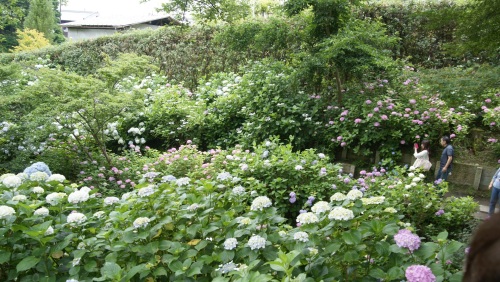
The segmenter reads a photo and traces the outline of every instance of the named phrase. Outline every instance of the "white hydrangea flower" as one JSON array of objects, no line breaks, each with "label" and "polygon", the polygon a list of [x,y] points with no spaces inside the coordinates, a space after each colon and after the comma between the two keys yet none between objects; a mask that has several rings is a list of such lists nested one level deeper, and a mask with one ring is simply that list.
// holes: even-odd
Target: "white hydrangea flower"
[{"label": "white hydrangea flower", "polygon": [[262,237],[258,235],[254,235],[249,239],[248,244],[248,245],[252,251],[253,250],[261,249],[265,248],[266,242],[266,240]]},{"label": "white hydrangea flower", "polygon": [[232,250],[236,248],[238,242],[236,238],[229,238],[225,240],[223,244],[225,250]]},{"label": "white hydrangea flower", "polygon": [[15,188],[19,187],[22,183],[22,179],[15,175],[11,175],[6,177],[5,177],[2,182],[7,188]]},{"label": "white hydrangea flower", "polygon": [[49,226],[47,230],[45,231],[44,235],[47,236],[54,234],[54,230],[52,226]]},{"label": "white hydrangea flower", "polygon": [[42,194],[44,193],[44,189],[41,187],[37,186],[37,187],[32,188],[32,192],[36,194]]},{"label": "white hydrangea flower", "polygon": [[23,172],[19,173],[15,176],[17,176],[23,181],[28,180],[28,178],[29,178],[27,174]]},{"label": "white hydrangea flower", "polygon": [[281,236],[279,237],[284,237],[288,234],[286,233],[288,232],[281,230],[277,233]]},{"label": "white hydrangea flower", "polygon": [[425,177],[425,175],[421,173],[417,176],[421,179],[424,179]]},{"label": "white hydrangea flower", "polygon": [[232,189],[232,193],[235,195],[240,196],[245,194],[245,188],[240,185],[237,186]]},{"label": "white hydrangea flower", "polygon": [[245,225],[249,225],[251,223],[251,219],[247,217],[242,217],[244,218],[240,218],[238,222],[241,224]]},{"label": "white hydrangea flower", "polygon": [[63,198],[67,196],[66,193],[61,192],[59,193],[55,192],[46,196],[46,202],[53,206],[58,205]]},{"label": "white hydrangea flower", "polygon": [[90,193],[91,189],[89,188],[90,187],[84,186],[80,188],[80,191],[87,193]]},{"label": "white hydrangea flower", "polygon": [[79,280],[75,279],[67,279],[66,282],[79,282]]},{"label": "white hydrangea flower", "polygon": [[140,217],[135,220],[134,219],[133,225],[135,229],[142,228],[140,227],[144,228],[149,224],[150,220],[149,218],[145,217]]},{"label": "white hydrangea flower", "polygon": [[392,207],[389,207],[385,209],[384,212],[393,213],[397,213],[397,210]]},{"label": "white hydrangea flower", "polygon": [[305,212],[307,213],[303,213],[299,214],[296,220],[298,223],[303,224],[309,224],[316,223],[320,220],[319,219],[314,213],[310,212]]},{"label": "white hydrangea flower", "polygon": [[354,218],[354,215],[352,211],[348,209],[346,209],[342,207],[336,207],[329,213],[328,218],[331,220],[341,220],[346,221]]},{"label": "white hydrangea flower", "polygon": [[231,262],[224,264],[218,266],[220,267],[216,269],[216,271],[220,271],[223,274],[233,271],[235,271],[239,270],[239,269],[236,264],[232,261],[229,261]]},{"label": "white hydrangea flower", "polygon": [[0,181],[4,182],[3,181],[4,179],[11,176],[16,176],[15,174],[11,173],[5,173],[7,174],[2,174],[0,177]]},{"label": "white hydrangea flower", "polygon": [[226,171],[219,173],[217,177],[217,180],[222,181],[229,180],[227,179],[232,179],[232,175],[228,172],[224,172]]},{"label": "white hydrangea flower", "polygon": [[138,196],[142,197],[146,197],[151,195],[155,193],[155,190],[153,185],[149,185],[149,186],[142,188],[138,190]]},{"label": "white hydrangea flower", "polygon": [[42,207],[38,209],[37,208],[34,212],[34,215],[39,216],[40,216],[44,217],[49,215],[49,211],[46,207]]},{"label": "white hydrangea flower", "polygon": [[256,210],[262,211],[263,209],[271,206],[272,204],[271,200],[266,196],[260,196],[256,198],[255,198],[252,203],[251,206],[251,210],[255,211]]},{"label": "white hydrangea flower", "polygon": [[321,153],[320,154],[319,152],[318,157],[321,159],[325,158],[325,154]]},{"label": "white hydrangea flower", "polygon": [[187,207],[188,212],[189,211],[193,211],[197,210],[200,206],[197,204],[195,203]]},{"label": "white hydrangea flower", "polygon": [[84,223],[87,219],[85,215],[81,213],[75,212],[70,214],[69,214],[67,218],[67,223],[72,224],[77,223],[75,224],[80,224]]},{"label": "white hydrangea flower", "polygon": [[309,237],[307,233],[305,232],[299,231],[294,234],[294,240],[301,242],[307,242],[309,241]]},{"label": "white hydrangea flower", "polygon": [[58,174],[53,174],[46,180],[49,181],[56,181],[61,183],[65,181],[66,179],[64,175]]},{"label": "white hydrangea flower", "polygon": [[409,173],[408,176],[410,178],[414,177],[416,175],[413,173]]},{"label": "white hydrangea flower", "polygon": [[15,210],[12,207],[3,205],[1,206],[0,207],[0,219],[4,219],[11,216],[15,214]]},{"label": "white hydrangea flower", "polygon": [[328,202],[324,201],[320,201],[318,202],[312,206],[311,211],[317,214],[323,213],[330,210],[330,206]]},{"label": "white hydrangea flower", "polygon": [[24,195],[17,195],[13,197],[12,200],[13,201],[22,202],[27,200],[27,197]]},{"label": "white hydrangea flower", "polygon": [[179,186],[184,186],[189,184],[190,182],[190,178],[186,177],[182,177],[184,178],[180,178],[176,180],[176,184]]},{"label": "white hydrangea flower", "polygon": [[295,170],[299,171],[304,169],[303,168],[301,165],[296,165],[295,168]]},{"label": "white hydrangea flower", "polygon": [[318,254],[318,249],[314,248],[308,248],[309,254],[312,256],[314,256]]},{"label": "white hydrangea flower", "polygon": [[379,196],[375,197],[367,198],[362,198],[361,201],[362,201],[364,205],[371,205],[380,204],[384,202],[385,201],[385,197],[383,196]]},{"label": "white hydrangea flower", "polygon": [[349,191],[346,197],[350,200],[354,200],[359,199],[363,197],[363,193],[359,190],[352,190],[350,191]]},{"label": "white hydrangea flower", "polygon": [[49,177],[49,176],[46,172],[38,171],[33,173],[29,175],[29,177],[31,181],[35,181],[39,182],[46,181]]},{"label": "white hydrangea flower", "polygon": [[93,215],[93,217],[98,218],[104,217],[102,216],[106,213],[103,211],[97,211],[99,212],[95,212]]},{"label": "white hydrangea flower", "polygon": [[68,202],[74,204],[76,204],[87,201],[89,198],[89,194],[83,191],[79,190],[76,191],[71,193],[68,197]]},{"label": "white hydrangea flower", "polygon": [[348,197],[342,193],[338,192],[336,193],[330,197],[330,200],[331,202],[336,201],[343,201]]},{"label": "white hydrangea flower", "polygon": [[104,200],[104,204],[107,205],[112,205],[118,202],[119,202],[119,198],[115,197],[106,197]]},{"label": "white hydrangea flower", "polygon": [[417,177],[416,177],[412,179],[413,180],[411,181],[416,183],[421,181],[421,178]]},{"label": "white hydrangea flower", "polygon": [[410,189],[412,186],[408,184],[409,185],[405,185],[405,189]]},{"label": "white hydrangea flower", "polygon": [[132,197],[135,196],[135,191],[131,192],[128,192],[122,195],[121,199],[124,201],[127,200]]}]

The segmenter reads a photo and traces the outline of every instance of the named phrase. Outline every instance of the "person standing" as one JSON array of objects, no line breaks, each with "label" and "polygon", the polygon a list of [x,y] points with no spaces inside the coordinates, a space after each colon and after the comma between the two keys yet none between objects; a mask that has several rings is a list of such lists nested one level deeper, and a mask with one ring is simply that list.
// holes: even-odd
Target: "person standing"
[{"label": "person standing", "polygon": [[439,180],[446,181],[452,169],[453,160],[454,156],[454,149],[452,145],[451,146],[451,141],[449,136],[443,136],[440,141],[441,146],[445,147],[444,148],[440,159],[440,167],[438,171],[438,173],[435,180]]},{"label": "person standing", "polygon": [[489,215],[492,216],[495,210],[495,207],[498,201],[500,193],[500,168],[499,168],[494,175],[488,187],[489,190],[492,190],[491,193],[489,209]]},{"label": "person standing", "polygon": [[417,143],[414,144],[414,156],[416,159],[413,165],[412,164],[413,169],[417,169],[420,168],[424,170],[424,171],[428,171],[431,167],[432,165],[429,160],[429,154],[430,144],[429,140],[423,140],[420,146],[421,150],[421,152],[417,152],[419,147]]}]

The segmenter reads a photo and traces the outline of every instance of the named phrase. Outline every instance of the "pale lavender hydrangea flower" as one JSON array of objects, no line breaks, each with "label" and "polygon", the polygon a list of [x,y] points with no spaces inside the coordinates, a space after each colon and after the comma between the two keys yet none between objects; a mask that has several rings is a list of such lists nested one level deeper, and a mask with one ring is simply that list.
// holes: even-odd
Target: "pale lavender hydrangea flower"
[{"label": "pale lavender hydrangea flower", "polygon": [[413,265],[409,267],[408,267],[405,272],[405,277],[407,278],[408,282],[435,282],[436,278],[429,267],[422,265]]},{"label": "pale lavender hydrangea flower", "polygon": [[405,229],[401,229],[394,237],[394,239],[397,245],[402,248],[406,248],[411,252],[418,249],[420,246],[421,241],[418,235],[413,234],[410,230]]}]

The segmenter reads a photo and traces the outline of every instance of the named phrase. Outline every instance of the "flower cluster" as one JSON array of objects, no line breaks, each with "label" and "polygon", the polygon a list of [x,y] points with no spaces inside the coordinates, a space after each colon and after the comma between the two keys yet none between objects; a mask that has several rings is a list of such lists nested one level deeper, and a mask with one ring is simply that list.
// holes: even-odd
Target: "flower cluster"
[{"label": "flower cluster", "polygon": [[271,206],[272,204],[271,200],[266,196],[259,196],[254,199],[251,205],[251,210],[255,211],[256,210],[262,211],[263,209]]},{"label": "flower cluster", "polygon": [[39,181],[37,182],[47,181],[48,178],[49,180],[49,175],[45,172],[41,171],[37,171],[33,173],[32,172],[29,176],[29,179],[32,181]]},{"label": "flower cluster", "polygon": [[153,185],[149,185],[149,186],[139,189],[137,194],[141,197],[146,197],[151,195],[155,193],[155,190]]},{"label": "flower cluster", "polygon": [[42,207],[34,211],[34,215],[39,216],[40,216],[44,217],[49,215],[49,211],[46,207]]},{"label": "flower cluster", "polygon": [[294,240],[301,242],[307,242],[309,241],[309,237],[307,233],[302,231],[301,231],[294,233]]},{"label": "flower cluster", "polygon": [[87,201],[89,198],[89,194],[87,190],[85,189],[80,189],[82,190],[77,190],[71,193],[68,197],[68,202],[74,204],[76,204]]},{"label": "flower cluster", "polygon": [[343,193],[338,192],[336,193],[330,197],[330,201],[343,201],[347,198],[346,197]]},{"label": "flower cluster", "polygon": [[149,224],[150,220],[149,218],[145,217],[140,217],[135,220],[134,219],[133,225],[135,229],[142,228],[140,227],[145,228]]},{"label": "flower cluster", "polygon": [[87,219],[85,215],[81,213],[75,212],[70,214],[69,214],[67,218],[67,223],[72,224],[80,224],[84,223]]},{"label": "flower cluster", "polygon": [[251,250],[256,250],[265,248],[266,242],[266,240],[262,237],[258,235],[254,235],[249,239],[248,243],[248,247],[249,246]]},{"label": "flower cluster", "polygon": [[377,197],[365,198],[361,198],[361,202],[362,201],[364,205],[370,205],[381,204],[385,201],[385,197],[383,196],[379,196]]},{"label": "flower cluster", "polygon": [[328,202],[324,201],[320,201],[318,202],[312,206],[311,211],[317,214],[320,214],[325,212],[330,211],[330,206]]},{"label": "flower cluster", "polygon": [[346,221],[354,218],[354,214],[351,210],[343,208],[344,207],[336,207],[329,213],[328,218],[331,220],[339,220]]},{"label": "flower cluster", "polygon": [[406,248],[411,252],[418,249],[420,246],[421,241],[418,235],[413,234],[410,230],[405,229],[401,229],[395,236],[394,234],[394,239],[397,245],[402,248]]},{"label": "flower cluster", "polygon": [[61,192],[59,193],[55,192],[46,196],[46,202],[53,206],[58,205],[63,198],[67,196],[66,193]]},{"label": "flower cluster", "polygon": [[311,212],[306,212],[298,215],[297,220],[296,218],[297,223],[302,224],[309,224],[316,223],[320,220],[319,219],[316,214],[315,214]]},{"label": "flower cluster", "polygon": [[348,197],[346,198],[352,201],[353,200],[359,199],[363,197],[363,193],[361,191],[357,190],[356,190],[352,189],[354,190],[349,191],[346,197]]},{"label": "flower cluster", "polygon": [[429,267],[422,265],[412,265],[407,268],[405,272],[405,277],[407,278],[408,282],[435,282],[436,278]]},{"label": "flower cluster", "polygon": [[64,175],[58,174],[52,174],[47,180],[47,182],[54,181],[56,181],[61,183],[65,181],[66,179]]},{"label": "flower cluster", "polygon": [[111,196],[113,197],[107,197],[104,199],[104,203],[107,207],[107,205],[112,205],[118,202],[119,202],[119,198],[115,197]]},{"label": "flower cluster", "polygon": [[11,175],[6,177],[2,180],[2,184],[6,186],[8,188],[15,188],[19,187],[22,183],[22,179],[19,177],[15,175]]},{"label": "flower cluster", "polygon": [[225,240],[223,244],[225,250],[232,250],[236,248],[238,242],[236,238],[229,238]]},{"label": "flower cluster", "polygon": [[4,219],[9,217],[15,214],[15,210],[11,207],[3,205],[1,206],[0,207],[0,219]]}]

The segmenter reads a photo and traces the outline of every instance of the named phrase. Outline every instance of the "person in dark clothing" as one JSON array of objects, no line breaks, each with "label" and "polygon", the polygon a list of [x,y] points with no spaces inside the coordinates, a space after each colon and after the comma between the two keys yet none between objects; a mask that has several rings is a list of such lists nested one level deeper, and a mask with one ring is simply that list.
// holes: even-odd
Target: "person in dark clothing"
[{"label": "person in dark clothing", "polygon": [[436,175],[436,180],[439,180],[446,181],[452,169],[453,160],[454,156],[454,149],[452,145],[450,144],[451,142],[450,137],[446,136],[443,136],[440,141],[440,143],[444,148],[441,157],[440,161],[440,165],[437,176]]}]

